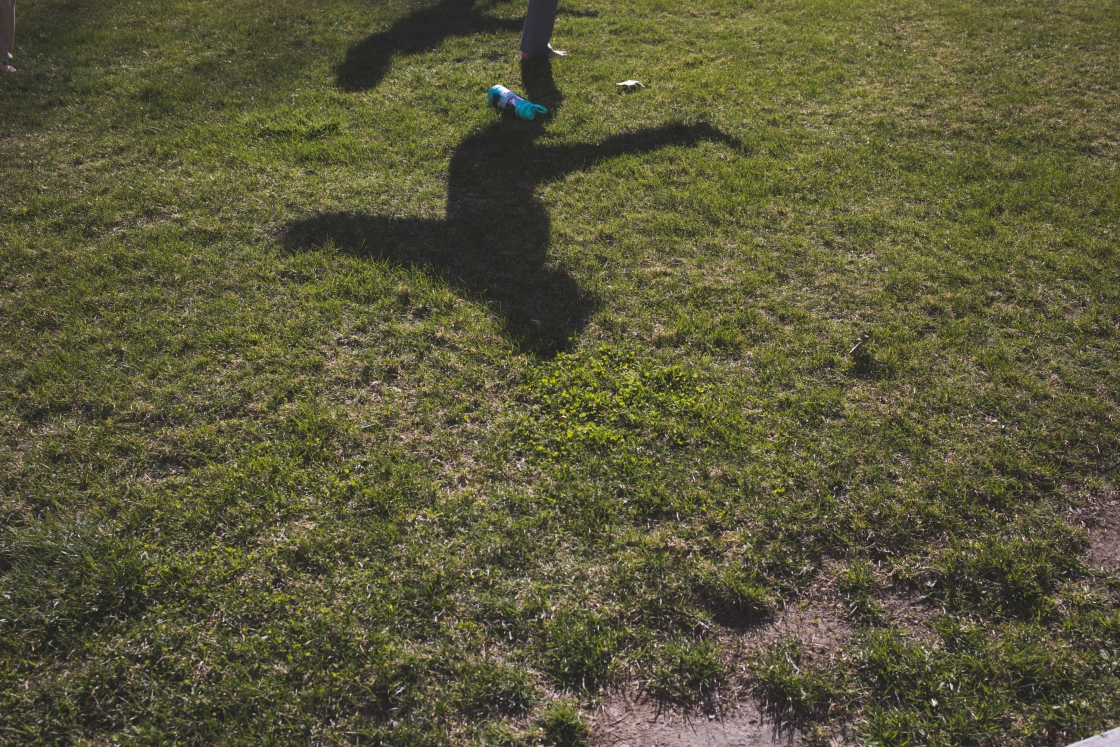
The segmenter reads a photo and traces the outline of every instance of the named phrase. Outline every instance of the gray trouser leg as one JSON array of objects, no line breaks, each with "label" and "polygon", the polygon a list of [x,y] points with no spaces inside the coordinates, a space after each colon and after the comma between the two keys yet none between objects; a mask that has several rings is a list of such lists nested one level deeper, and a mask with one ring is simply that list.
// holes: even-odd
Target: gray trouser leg
[{"label": "gray trouser leg", "polygon": [[10,58],[14,43],[15,7],[15,0],[0,0],[0,62],[5,62]]},{"label": "gray trouser leg", "polygon": [[553,30],[557,10],[558,0],[529,0],[520,47],[521,52],[531,55],[543,54],[548,52],[548,46]]}]

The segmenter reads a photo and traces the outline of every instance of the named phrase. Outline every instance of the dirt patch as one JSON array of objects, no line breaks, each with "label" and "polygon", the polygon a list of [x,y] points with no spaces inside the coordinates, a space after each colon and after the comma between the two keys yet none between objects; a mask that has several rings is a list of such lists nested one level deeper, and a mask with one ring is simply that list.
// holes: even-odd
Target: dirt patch
[{"label": "dirt patch", "polygon": [[[726,647],[726,664],[731,673],[727,686],[710,705],[686,712],[617,691],[593,713],[591,747],[770,747],[800,745],[814,737],[804,736],[787,727],[779,731],[773,717],[762,713],[749,663],[767,650],[785,641],[796,641],[800,646],[799,665],[831,665],[842,654],[844,645],[861,626],[849,615],[848,604],[839,598],[833,569],[824,568],[805,602],[782,609],[767,621],[742,629],[723,628],[721,638]],[[915,592],[888,586],[877,594],[887,617],[919,637],[928,635],[933,611]],[[846,744],[845,736],[841,732],[828,737],[833,745]]]},{"label": "dirt patch", "polygon": [[931,604],[923,600],[919,594],[912,590],[899,586],[890,589],[880,597],[888,618],[895,625],[903,628],[916,638],[928,640],[934,635],[934,622],[938,614],[937,609]]},{"label": "dirt patch", "polygon": [[594,714],[590,747],[770,747],[798,745],[797,735],[787,732],[777,733],[771,724],[767,724],[759,712],[750,706],[742,706],[733,712],[724,714],[684,713],[658,707],[654,704],[615,700],[604,705]]},{"label": "dirt patch", "polygon": [[1096,521],[1094,526],[1090,529],[1090,548],[1087,559],[1091,566],[1108,570],[1120,570],[1120,500],[1114,499],[1102,503],[1095,517]]},{"label": "dirt patch", "polygon": [[807,661],[827,659],[836,655],[843,643],[852,633],[854,626],[843,614],[840,605],[821,602],[819,598],[808,604],[791,607],[781,611],[770,622],[739,635],[733,646],[733,662],[739,662],[738,668],[744,678],[744,685],[749,681],[745,663],[762,650],[772,647],[781,641],[796,640],[802,644]]}]

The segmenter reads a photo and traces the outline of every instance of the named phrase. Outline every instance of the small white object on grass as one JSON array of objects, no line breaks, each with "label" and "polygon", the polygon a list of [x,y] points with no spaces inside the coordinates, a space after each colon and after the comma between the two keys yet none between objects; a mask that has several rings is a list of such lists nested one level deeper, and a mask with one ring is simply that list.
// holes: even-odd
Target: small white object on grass
[{"label": "small white object on grass", "polygon": [[640,81],[631,79],[616,84],[619,88],[627,90],[634,90],[646,87]]}]

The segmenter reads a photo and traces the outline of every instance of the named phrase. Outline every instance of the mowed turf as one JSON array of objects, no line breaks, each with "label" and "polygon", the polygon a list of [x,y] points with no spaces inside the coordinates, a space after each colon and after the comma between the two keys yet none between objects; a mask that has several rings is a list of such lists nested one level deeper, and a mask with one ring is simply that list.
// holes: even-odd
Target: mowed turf
[{"label": "mowed turf", "polygon": [[[1120,501],[1120,6],[1114,2],[583,0],[563,5],[554,40],[571,57],[521,72],[515,58],[522,2],[20,0],[15,75],[0,76],[0,735],[3,744],[582,744],[591,713],[612,692],[706,713],[753,701],[818,745],[1058,745],[1120,723],[1120,576],[1087,563],[1091,526]],[[484,104],[493,83],[533,93],[555,116],[533,124],[501,118]],[[823,647],[774,622],[799,609],[840,631]],[[631,77],[648,88],[619,94],[614,83]]]}]

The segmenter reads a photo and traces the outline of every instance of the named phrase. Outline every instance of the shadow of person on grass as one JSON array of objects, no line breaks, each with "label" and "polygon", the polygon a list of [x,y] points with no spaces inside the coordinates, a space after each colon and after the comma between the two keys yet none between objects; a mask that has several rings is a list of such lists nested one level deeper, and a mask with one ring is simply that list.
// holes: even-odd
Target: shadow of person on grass
[{"label": "shadow of person on grass", "polygon": [[493,1],[480,3],[476,0],[441,0],[434,4],[420,9],[402,18],[386,31],[372,35],[352,46],[336,69],[336,84],[344,90],[355,92],[375,88],[389,71],[394,54],[413,55],[430,49],[451,36],[465,36],[500,31],[519,32],[523,25],[523,18],[502,18],[489,15],[482,11],[485,5],[493,5]]},{"label": "shadow of person on grass", "polygon": [[[289,224],[283,236],[284,245],[297,251],[331,243],[342,250],[358,256],[382,258],[401,265],[421,267],[445,277],[473,296],[485,299],[502,319],[505,333],[523,350],[547,357],[566,348],[574,334],[583,329],[596,309],[597,301],[564,269],[548,261],[550,222],[548,211],[534,195],[537,186],[615,156],[710,141],[739,145],[737,141],[705,123],[667,125],[616,135],[597,143],[570,145],[542,145],[537,142],[544,133],[546,120],[527,122],[504,116],[484,130],[461,141],[449,164],[446,216],[442,221],[350,213],[324,213]],[[522,65],[522,82],[528,98],[554,110],[562,98],[552,80],[550,60],[536,60]]]}]

